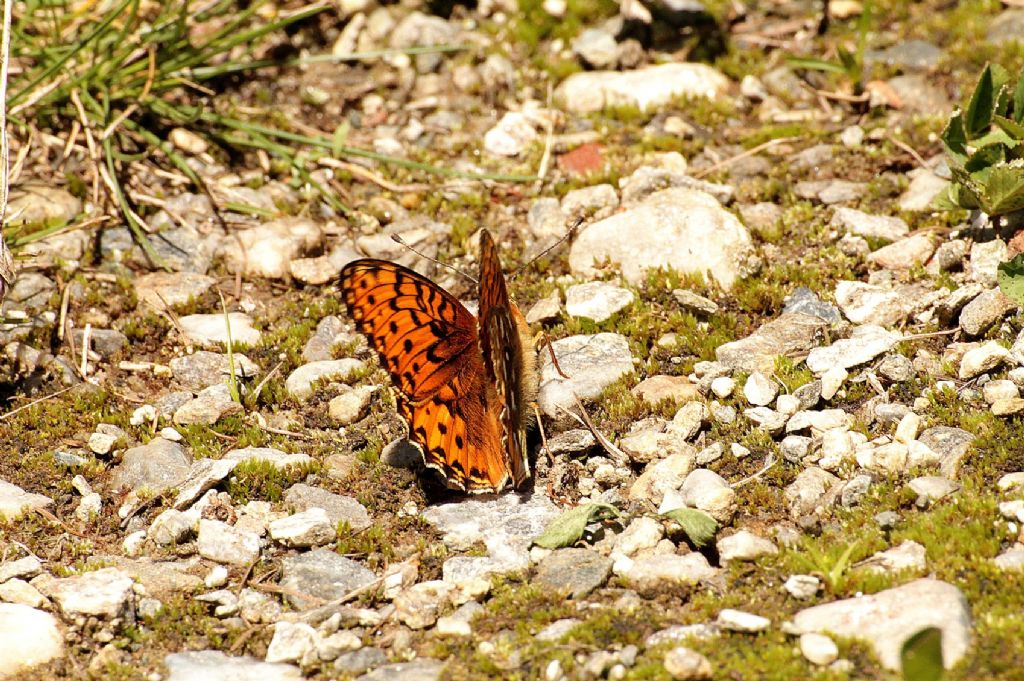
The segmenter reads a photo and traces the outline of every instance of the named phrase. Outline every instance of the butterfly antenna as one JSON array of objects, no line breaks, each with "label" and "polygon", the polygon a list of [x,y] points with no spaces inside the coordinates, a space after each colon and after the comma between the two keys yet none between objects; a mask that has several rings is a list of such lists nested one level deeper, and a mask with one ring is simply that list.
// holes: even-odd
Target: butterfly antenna
[{"label": "butterfly antenna", "polygon": [[582,216],[576,218],[566,231],[566,233],[550,246],[534,257],[524,265],[518,268],[509,278],[513,280],[537,261],[573,237],[580,226],[585,221]]},{"label": "butterfly antenna", "polygon": [[391,239],[421,257],[435,264],[448,269],[455,273],[468,279],[475,284],[479,284],[479,281],[474,277],[447,263],[442,262],[417,250],[405,242],[400,235],[392,234]]}]

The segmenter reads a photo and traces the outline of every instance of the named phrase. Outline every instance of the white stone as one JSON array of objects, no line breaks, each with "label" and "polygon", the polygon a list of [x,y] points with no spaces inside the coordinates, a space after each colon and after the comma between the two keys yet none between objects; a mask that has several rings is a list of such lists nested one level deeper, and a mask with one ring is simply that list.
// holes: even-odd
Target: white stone
[{"label": "white stone", "polygon": [[308,624],[279,621],[274,626],[274,633],[266,654],[266,662],[270,663],[293,662],[302,662],[310,653],[315,651],[318,635],[315,629]]},{"label": "white stone", "polygon": [[996,341],[988,341],[980,346],[967,351],[962,357],[959,369],[959,379],[964,380],[972,378],[990,370],[1010,360],[1010,352]]},{"label": "white stone", "polygon": [[648,516],[642,516],[633,520],[620,535],[616,538],[615,551],[629,557],[634,556],[642,551],[653,549],[664,536],[664,530],[662,524],[657,520]]},{"label": "white stone", "polygon": [[990,381],[983,386],[983,396],[986,402],[991,405],[1000,400],[1006,400],[1020,398],[1019,387],[1011,380],[1002,379]]},{"label": "white stone", "polygon": [[778,553],[778,549],[773,542],[746,530],[741,530],[731,535],[718,540],[717,547],[720,559],[724,562],[733,561],[752,561],[764,555],[774,555]]},{"label": "white stone", "polygon": [[[848,339],[841,339],[826,347],[813,348],[806,359],[808,368],[818,376],[834,368],[847,369],[867,363],[876,357],[888,351],[903,337],[899,334],[891,332],[874,324],[864,324],[855,328]],[[855,282],[840,282],[840,285],[844,283],[857,283]]]},{"label": "white stone", "polygon": [[678,681],[699,681],[712,678],[713,669],[710,662],[705,656],[694,650],[684,647],[676,647],[669,650],[664,656],[663,663],[666,672],[674,679]]},{"label": "white stone", "polygon": [[566,311],[570,316],[587,318],[597,323],[605,321],[621,310],[633,303],[635,296],[630,290],[604,282],[590,282],[569,287],[566,291]]},{"label": "white stone", "polygon": [[226,314],[196,314],[180,317],[178,321],[182,329],[190,340],[199,345],[213,345],[224,344],[228,342],[230,326],[230,340],[235,344],[250,346],[258,344],[262,334],[252,326],[253,319],[247,314],[236,312]]},{"label": "white stone", "polygon": [[845,368],[838,366],[833,366],[825,371],[821,377],[821,398],[826,401],[830,400],[834,397],[845,382],[849,375]]},{"label": "white stone", "polygon": [[781,414],[787,416],[791,416],[800,410],[801,402],[799,398],[791,394],[782,394],[777,398],[776,403],[775,410]]},{"label": "white stone", "polygon": [[304,678],[299,668],[288,664],[263,662],[247,656],[231,656],[216,650],[199,651],[169,654],[163,659],[168,671],[166,681],[299,681]]},{"label": "white stone", "polygon": [[730,521],[735,510],[735,492],[723,478],[716,473],[708,469],[698,469],[691,472],[686,478],[680,490],[686,505],[706,512],[719,522],[724,524]]},{"label": "white stone", "polygon": [[771,624],[771,620],[767,618],[750,613],[734,609],[723,609],[719,614],[716,620],[716,624],[723,629],[733,631],[748,633],[754,633],[766,630]]},{"label": "white stone", "polygon": [[801,652],[807,660],[813,664],[820,666],[829,665],[837,659],[839,654],[838,647],[832,639],[822,634],[812,632],[800,635],[800,648]]},{"label": "white stone", "polygon": [[0,678],[8,678],[27,673],[34,668],[62,656],[64,652],[63,637],[56,618],[50,614],[25,605],[0,603]]},{"label": "white stone", "polygon": [[776,383],[759,371],[755,371],[749,375],[743,389],[744,395],[748,402],[756,406],[766,406],[772,403],[778,393],[778,387]]},{"label": "white stone", "polygon": [[484,150],[491,154],[499,156],[514,157],[520,154],[532,143],[538,138],[538,133],[529,117],[520,112],[510,112],[505,113],[498,123],[485,133],[483,142]]},{"label": "white stone", "polygon": [[635,370],[628,341],[624,336],[612,333],[600,333],[593,335],[578,335],[556,340],[550,346],[568,380],[559,375],[547,352],[542,353],[540,387],[537,399],[543,412],[551,418],[563,418],[560,408],[568,409],[575,406],[576,399],[585,400],[598,397],[605,388]]},{"label": "white stone", "polygon": [[324,509],[314,507],[302,512],[291,515],[274,521],[269,524],[268,529],[271,538],[287,547],[296,548],[305,548],[323,545],[334,541],[336,537],[336,530],[327,513]]},{"label": "white stone", "polygon": [[111,618],[122,616],[130,607],[130,601],[133,596],[133,580],[127,572],[114,568],[104,568],[99,570],[61,579],[48,579],[41,583],[36,581],[42,591],[58,603],[63,613],[69,616],[84,615]]},{"label": "white stone", "polygon": [[908,444],[916,439],[920,431],[922,420],[920,416],[913,412],[909,412],[902,418],[897,426],[894,437],[897,442]]},{"label": "white stone", "polygon": [[712,380],[710,386],[711,392],[721,399],[724,399],[732,395],[736,387],[736,383],[735,380],[727,376],[721,376]]},{"label": "white stone", "polygon": [[907,540],[895,547],[875,554],[868,558],[866,563],[869,569],[876,572],[898,572],[904,570],[924,570],[927,564],[926,557],[926,550],[924,546],[912,540]]},{"label": "white stone", "polygon": [[817,576],[798,574],[789,576],[783,586],[785,590],[793,597],[799,600],[806,600],[814,597],[821,587],[821,581]]},{"label": "white stone", "polygon": [[258,534],[238,529],[218,520],[200,519],[197,546],[198,551],[201,556],[215,562],[241,566],[247,566],[253,563],[258,559],[260,551],[260,542]]},{"label": "white stone", "polygon": [[704,64],[685,62],[673,62],[625,72],[607,71],[594,71],[573,74],[564,80],[557,89],[556,93],[569,111],[576,113],[587,113],[596,112],[611,106],[635,106],[644,111],[660,107],[679,97],[703,97],[714,99],[729,89],[729,81],[723,74]]},{"label": "white stone", "polygon": [[304,400],[312,396],[314,383],[319,380],[336,381],[345,381],[355,372],[362,370],[366,366],[362,361],[352,358],[344,358],[336,360],[324,360],[308,363],[297,368],[286,379],[285,386],[288,393],[297,399]]}]

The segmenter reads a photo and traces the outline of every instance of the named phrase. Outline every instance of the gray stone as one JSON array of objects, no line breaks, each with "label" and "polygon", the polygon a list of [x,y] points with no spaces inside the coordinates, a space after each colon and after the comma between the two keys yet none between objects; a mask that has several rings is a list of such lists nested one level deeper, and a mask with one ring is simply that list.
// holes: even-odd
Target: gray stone
[{"label": "gray stone", "polygon": [[303,483],[298,483],[289,488],[285,494],[285,502],[299,512],[314,508],[320,508],[325,510],[331,522],[336,525],[340,522],[345,522],[353,532],[363,531],[372,525],[372,521],[365,507],[355,499],[351,497],[335,494],[321,488],[309,486]]},{"label": "gray stone", "polygon": [[[122,333],[116,330],[91,328],[90,333],[90,349],[96,352],[104,359],[109,359],[122,350],[128,343],[127,337]],[[76,347],[80,352],[84,345],[84,329],[73,329],[72,338]]]},{"label": "gray stone", "polygon": [[615,208],[619,202],[618,196],[613,186],[606,183],[571,190],[562,198],[560,206],[562,213],[567,216],[589,215],[604,209]]},{"label": "gray stone", "polygon": [[[64,638],[57,620],[53,615],[22,604],[0,603],[0,678],[9,678],[26,674],[34,668],[64,655]],[[22,676],[22,678],[42,678],[34,676]]]},{"label": "gray stone", "polygon": [[217,520],[204,519],[200,519],[197,542],[197,549],[200,556],[215,562],[247,567],[253,563],[259,558],[260,548],[260,539],[256,533],[240,529]]},{"label": "gray stone", "polygon": [[997,273],[999,264],[1008,259],[1008,245],[1000,239],[993,240],[973,243],[970,250],[970,279],[988,288],[996,286],[998,282]]},{"label": "gray stone", "polygon": [[[855,324],[868,324],[880,326],[894,326],[904,321],[914,312],[926,306],[930,300],[920,288],[912,285],[896,288],[890,288],[857,281],[844,280],[837,283],[835,293],[837,304],[847,318]],[[944,296],[940,292],[937,297]]]},{"label": "gray stone", "polygon": [[402,591],[394,598],[395,616],[398,621],[412,629],[423,629],[433,626],[437,621],[441,607],[449,602],[453,586],[448,582],[441,580],[432,580],[415,584]]},{"label": "gray stone", "polygon": [[444,665],[441,661],[425,658],[420,658],[410,662],[390,664],[379,667],[368,673],[358,677],[355,681],[439,681]]},{"label": "gray stone", "polygon": [[869,642],[883,667],[893,670],[900,669],[900,652],[903,644],[911,636],[926,627],[939,627],[942,631],[943,666],[952,667],[965,655],[969,647],[971,628],[970,608],[962,593],[953,585],[934,579],[920,579],[904,585],[873,594],[815,606],[798,612],[794,618],[790,632],[796,634],[829,632],[838,636],[858,638]]},{"label": "gray stone", "polygon": [[718,574],[718,570],[710,566],[706,558],[698,552],[692,552],[684,555],[670,554],[656,555],[635,560],[626,558],[615,562],[613,568],[614,572],[625,580],[630,587],[642,593],[655,592],[661,589],[682,586],[691,586],[713,578]]},{"label": "gray stone", "polygon": [[826,495],[839,480],[836,476],[820,468],[812,466],[805,469],[799,473],[793,483],[785,488],[784,494],[790,505],[791,514],[797,517],[806,515],[816,512]]},{"label": "gray stone", "polygon": [[[418,11],[413,11],[402,19],[386,36],[388,44],[391,48],[402,49],[418,46],[430,46],[451,44],[457,40],[458,24],[450,23],[441,17],[427,15]],[[443,59],[443,53],[424,53],[415,56],[416,70],[422,74],[430,73],[439,67]]]},{"label": "gray stone", "polygon": [[[231,372],[231,362],[227,354],[200,350],[192,354],[171,359],[169,365],[176,381],[184,388],[196,393],[212,385],[226,383]],[[233,353],[234,371],[238,379],[253,378],[261,368],[242,353]]]},{"label": "gray stone", "polygon": [[937,244],[929,234],[915,234],[878,249],[870,254],[867,259],[871,264],[893,271],[908,270],[926,263],[932,256],[936,249]]},{"label": "gray stone", "polygon": [[66,223],[82,212],[82,201],[65,189],[41,182],[22,182],[11,187],[7,214],[19,223],[30,224],[38,224],[50,221],[57,223]]},{"label": "gray stone", "polygon": [[783,213],[781,207],[776,204],[768,202],[760,202],[755,204],[744,204],[739,206],[739,211],[744,224],[755,233],[761,235],[772,234],[782,219]]},{"label": "gray stone", "polygon": [[973,300],[965,305],[960,315],[959,326],[969,336],[979,336],[985,332],[1004,317],[1018,307],[1016,303],[1006,296],[996,287],[985,291],[976,296]]},{"label": "gray stone", "polygon": [[159,492],[180,484],[188,476],[192,459],[180,444],[159,437],[153,439],[147,444],[124,451],[121,462],[114,470],[110,480],[110,489],[114,490],[127,489],[131,491],[147,488],[155,492]]},{"label": "gray stone", "polygon": [[573,52],[579,56],[589,65],[598,69],[613,67],[617,61],[618,53],[618,45],[613,35],[599,28],[590,28],[582,31],[572,43]]},{"label": "gray stone", "polygon": [[95,557],[101,562],[121,570],[142,586],[147,594],[162,599],[172,598],[183,593],[192,593],[204,583],[201,579],[186,572],[194,566],[194,561],[170,561],[146,558],[131,559],[122,556],[103,555]]},{"label": "gray stone", "polygon": [[882,573],[886,572],[895,573],[906,570],[923,571],[927,566],[925,546],[911,540],[902,542],[897,546],[884,551],[877,552],[864,561],[865,568],[871,571]]},{"label": "gray stone", "polygon": [[716,473],[708,469],[697,469],[690,472],[687,476],[680,489],[683,500],[686,505],[706,512],[722,524],[726,524],[730,521],[735,510],[735,492],[723,478]]},{"label": "gray stone", "polygon": [[174,413],[173,420],[176,425],[212,425],[227,416],[244,412],[243,406],[232,398],[230,387],[226,384],[219,384],[206,387],[198,393],[195,398],[180,406]]},{"label": "gray stone", "polygon": [[51,297],[56,291],[56,284],[52,280],[37,272],[23,271],[18,273],[13,285],[7,293],[3,307],[5,312],[11,309],[30,310],[41,308],[47,305]]},{"label": "gray stone", "polygon": [[378,389],[376,385],[351,387],[344,386],[341,393],[330,400],[328,404],[328,413],[332,420],[341,426],[348,426],[364,418],[368,412],[374,395]]},{"label": "gray stone", "polygon": [[678,451],[671,453],[666,457],[651,464],[645,470],[630,487],[628,494],[629,499],[649,501],[656,505],[661,505],[667,493],[678,490],[692,470],[695,462],[696,452],[693,447],[684,443],[677,443]]},{"label": "gray stone", "polygon": [[930,82],[924,74],[914,74],[897,76],[886,81],[902,102],[904,111],[932,115],[938,112],[946,112],[952,108],[949,98],[944,89]]},{"label": "gray stone", "polygon": [[842,317],[838,309],[832,304],[823,302],[814,292],[805,287],[798,287],[784,299],[783,314],[790,313],[798,313],[815,316],[831,324],[841,321]]},{"label": "gray stone", "polygon": [[999,555],[992,559],[993,562],[999,569],[1007,571],[1024,571],[1024,545],[1019,544],[1015,544]]},{"label": "gray stone", "polygon": [[801,198],[817,201],[826,205],[831,205],[856,201],[863,196],[867,189],[867,183],[854,182],[845,180],[832,179],[834,180],[824,180],[802,181],[797,183],[794,188],[795,193]]},{"label": "gray stone", "polygon": [[930,169],[922,168],[916,168],[906,173],[910,180],[910,184],[898,200],[900,210],[911,212],[927,211],[932,209],[935,198],[948,187],[949,181],[939,176]]},{"label": "gray stone", "polygon": [[305,548],[324,545],[334,541],[336,537],[336,524],[332,523],[325,509],[315,507],[270,522],[267,529],[272,539],[290,548]]},{"label": "gray stone", "polygon": [[547,353],[542,353],[540,386],[538,401],[544,413],[553,418],[562,418],[559,407],[567,409],[575,405],[576,398],[583,400],[592,399],[600,395],[605,388],[635,370],[627,339],[619,334],[609,333],[600,333],[592,336],[581,335],[558,339],[552,343],[551,347],[564,373],[571,378],[565,379],[560,376]]},{"label": "gray stone", "polygon": [[566,311],[570,316],[587,318],[597,323],[605,321],[621,310],[629,306],[635,299],[635,295],[629,290],[604,282],[589,282],[569,287],[566,291]]},{"label": "gray stone", "polygon": [[996,43],[1019,42],[1024,41],[1024,9],[1007,9],[1000,13],[995,19],[990,22],[986,36],[989,41]]},{"label": "gray stone", "polygon": [[685,681],[699,681],[705,679],[711,679],[713,670],[710,661],[704,656],[698,652],[685,647],[674,647],[664,654],[663,665],[665,670],[673,679]]},{"label": "gray stone", "polygon": [[961,462],[969,450],[975,436],[968,432],[959,428],[936,426],[925,430],[917,439],[940,456],[940,468],[942,475],[950,479],[958,478]]},{"label": "gray stone", "polygon": [[938,63],[943,54],[942,50],[933,44],[923,40],[914,39],[900,42],[881,50],[867,50],[864,57],[867,62],[879,61],[888,65],[905,69],[924,70],[933,69]]},{"label": "gray stone", "polygon": [[312,396],[314,382],[322,380],[334,380],[345,381],[355,372],[362,370],[366,366],[362,361],[352,358],[345,358],[337,360],[327,360],[311,362],[296,369],[287,377],[285,385],[287,392],[293,397],[299,400],[305,400]]},{"label": "gray stone", "polygon": [[186,478],[177,484],[179,490],[172,507],[179,510],[190,505],[206,492],[228,476],[239,462],[233,459],[201,459],[192,463]]},{"label": "gray stone", "polygon": [[720,307],[713,301],[684,289],[673,289],[672,294],[677,303],[684,309],[696,314],[704,316],[709,316],[717,313]]},{"label": "gray stone", "polygon": [[323,361],[332,360],[334,347],[346,342],[357,342],[358,337],[345,333],[345,325],[339,317],[331,315],[320,320],[314,333],[306,343],[303,349],[302,358],[307,362]]},{"label": "gray stone", "polygon": [[565,548],[554,551],[539,564],[533,581],[546,591],[570,593],[573,598],[582,598],[605,583],[611,574],[612,564],[611,560],[589,549],[577,548]]},{"label": "gray stone", "polygon": [[826,322],[818,317],[801,313],[787,313],[774,320],[766,323],[748,337],[719,346],[716,350],[716,359],[733,370],[750,372],[758,370],[768,373],[774,373],[776,356],[798,357],[805,354],[817,344],[819,336],[827,326]]},{"label": "gray stone", "polygon": [[753,561],[764,555],[774,555],[778,553],[778,549],[773,542],[746,530],[741,530],[733,534],[718,540],[717,545],[719,556],[722,561]]},{"label": "gray stone", "polygon": [[371,647],[364,648],[340,655],[334,660],[334,670],[340,673],[354,675],[362,674],[371,669],[385,665],[388,660],[387,656],[381,648]]},{"label": "gray stone", "polygon": [[704,273],[727,289],[747,271],[754,254],[750,235],[736,217],[724,209],[717,200],[705,192],[681,187],[673,187],[655,192],[633,207],[590,225],[573,241],[569,257],[570,268],[575,274],[592,277],[599,272],[598,266],[608,260],[617,265],[628,282],[638,284],[643,281],[647,270],[670,266],[681,273]]},{"label": "gray stone", "polygon": [[304,678],[299,668],[288,664],[277,664],[261,661],[251,657],[233,657],[217,650],[198,651],[169,654],[163,660],[168,670],[167,681],[240,681],[244,679],[256,681],[299,681]]},{"label": "gray stone", "polygon": [[644,111],[658,108],[679,97],[703,97],[714,99],[725,93],[729,86],[728,78],[705,64],[677,62],[663,64],[626,72],[598,71],[572,74],[557,87],[556,95],[571,113],[589,113],[599,111],[610,106],[635,106]]},{"label": "gray stone", "polygon": [[906,222],[898,217],[869,214],[849,207],[839,207],[835,211],[831,220],[831,226],[840,228],[851,234],[894,242],[905,237],[909,234],[909,228]]},{"label": "gray stone", "polygon": [[374,573],[358,562],[341,556],[329,549],[317,549],[299,555],[286,557],[282,562],[282,573],[280,585],[290,591],[285,595],[290,604],[297,609],[308,609],[341,598],[356,589],[365,587],[374,582],[376,578]]},{"label": "gray stone", "polygon": [[202,346],[215,346],[227,344],[230,335],[231,342],[236,345],[246,345],[250,346],[258,344],[262,334],[252,326],[252,318],[247,314],[236,312],[226,314],[196,314],[180,317],[178,321],[188,338],[193,342]]},{"label": "gray stone", "polygon": [[732,609],[724,609],[719,612],[716,623],[722,630],[734,631],[746,633],[754,633],[766,630],[771,625],[771,620],[767,618],[743,611]]}]

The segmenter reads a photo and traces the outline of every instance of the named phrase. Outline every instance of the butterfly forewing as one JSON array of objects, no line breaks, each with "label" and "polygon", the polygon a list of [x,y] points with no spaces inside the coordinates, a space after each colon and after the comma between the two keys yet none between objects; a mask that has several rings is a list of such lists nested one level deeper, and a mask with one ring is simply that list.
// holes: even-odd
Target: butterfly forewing
[{"label": "butterfly forewing", "polygon": [[348,264],[341,273],[341,285],[346,305],[361,332],[365,334],[391,376],[397,395],[398,410],[409,427],[409,439],[420,447],[426,465],[441,472],[450,487],[471,492],[500,490],[508,480],[509,470],[504,459],[500,420],[479,347],[476,320],[457,299],[424,277],[400,265],[386,261],[364,259]]},{"label": "butterfly forewing", "polygon": [[488,377],[494,383],[501,406],[502,442],[507,463],[512,475],[513,484],[517,487],[530,475],[525,436],[522,426],[522,410],[526,408],[523,396],[524,354],[504,277],[494,242],[487,231],[483,230],[480,237],[481,254],[479,328],[481,352]]}]

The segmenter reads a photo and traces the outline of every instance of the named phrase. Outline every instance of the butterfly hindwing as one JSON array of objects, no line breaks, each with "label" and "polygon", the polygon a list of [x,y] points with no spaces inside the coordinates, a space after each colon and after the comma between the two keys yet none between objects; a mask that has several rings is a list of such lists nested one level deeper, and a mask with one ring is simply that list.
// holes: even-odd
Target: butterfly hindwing
[{"label": "butterfly hindwing", "polygon": [[505,460],[498,407],[479,346],[476,320],[457,299],[426,278],[396,263],[362,258],[349,264],[342,270],[341,285],[346,305],[361,332],[365,334],[389,373],[397,393],[398,411],[408,425],[410,441],[420,448],[426,465],[441,472],[449,487],[474,493],[500,490],[509,479],[509,468]]},{"label": "butterfly hindwing", "polygon": [[514,485],[518,486],[530,475],[522,414],[526,407],[523,387],[524,367],[524,354],[513,307],[501,268],[495,244],[487,231],[483,230],[480,237],[481,252],[479,330],[481,352],[488,377],[494,383],[500,406],[500,419],[502,426],[502,446]]}]

